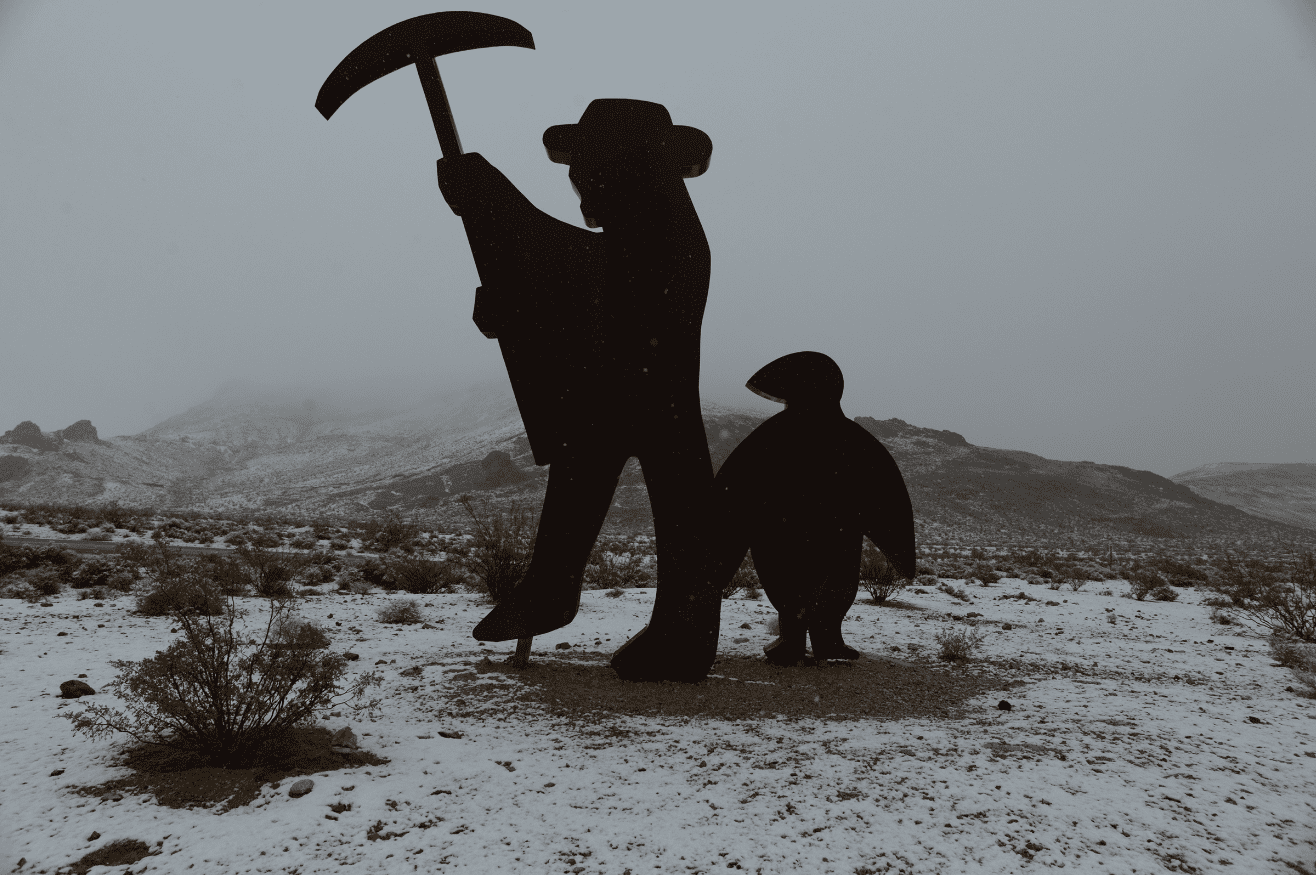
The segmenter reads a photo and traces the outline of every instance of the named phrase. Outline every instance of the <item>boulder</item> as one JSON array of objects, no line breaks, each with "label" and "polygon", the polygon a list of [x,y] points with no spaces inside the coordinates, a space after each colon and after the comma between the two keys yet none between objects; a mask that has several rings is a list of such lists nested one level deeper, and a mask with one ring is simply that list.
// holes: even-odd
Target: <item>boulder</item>
[{"label": "boulder", "polygon": [[58,448],[58,441],[43,434],[37,425],[31,421],[24,421],[12,430],[6,432],[1,440],[6,443],[25,446],[44,451],[51,451]]},{"label": "boulder", "polygon": [[70,699],[77,698],[84,695],[95,695],[96,691],[84,681],[74,679],[63,682],[60,686],[61,693],[63,698]]},{"label": "boulder", "polygon": [[89,420],[84,419],[76,422],[66,428],[54,433],[65,441],[99,443],[97,430]]},{"label": "boulder", "polygon": [[314,786],[314,782],[310,779],[300,779],[290,787],[288,795],[292,798],[299,798],[310,793]]},{"label": "boulder", "polygon": [[331,748],[335,753],[344,754],[349,754],[358,750],[359,744],[357,737],[350,727],[344,727],[335,732],[331,738]]}]

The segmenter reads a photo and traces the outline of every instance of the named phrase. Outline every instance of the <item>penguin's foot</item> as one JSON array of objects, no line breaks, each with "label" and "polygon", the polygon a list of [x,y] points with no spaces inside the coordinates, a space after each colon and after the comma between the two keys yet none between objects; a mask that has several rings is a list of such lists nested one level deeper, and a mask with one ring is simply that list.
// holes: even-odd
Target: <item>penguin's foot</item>
[{"label": "penguin's foot", "polygon": [[576,599],[564,599],[558,598],[549,600],[517,599],[513,596],[506,597],[474,628],[473,637],[480,641],[499,641],[514,640],[539,636],[568,625],[576,616],[579,606],[578,593]]},{"label": "penguin's foot", "polygon": [[820,647],[816,645],[813,648],[813,655],[816,660],[855,660],[860,658],[862,654],[858,651],[841,642]]},{"label": "penguin's foot", "polygon": [[650,625],[646,627],[614,653],[610,663],[621,680],[650,682],[669,681],[696,683],[705,679],[715,656],[715,641],[713,648],[699,647],[693,640],[694,636],[659,630]]}]

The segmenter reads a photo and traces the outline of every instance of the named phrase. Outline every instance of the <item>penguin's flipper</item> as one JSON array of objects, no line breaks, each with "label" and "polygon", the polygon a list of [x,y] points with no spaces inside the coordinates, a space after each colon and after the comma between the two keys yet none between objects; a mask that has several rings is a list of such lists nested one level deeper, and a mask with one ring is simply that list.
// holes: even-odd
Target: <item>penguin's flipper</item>
[{"label": "penguin's flipper", "polygon": [[916,576],[916,552],[914,519],[909,492],[898,466],[889,452],[876,437],[859,427],[870,444],[865,453],[864,475],[861,481],[866,502],[862,508],[864,534],[878,547],[903,578],[912,579]]}]

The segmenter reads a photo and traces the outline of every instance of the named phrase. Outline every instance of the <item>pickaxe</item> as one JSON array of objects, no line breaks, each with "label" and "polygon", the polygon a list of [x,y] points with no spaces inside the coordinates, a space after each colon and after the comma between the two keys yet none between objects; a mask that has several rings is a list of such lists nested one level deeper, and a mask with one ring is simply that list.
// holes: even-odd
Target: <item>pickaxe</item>
[{"label": "pickaxe", "polygon": [[396,70],[414,64],[419,74],[442,153],[445,158],[457,157],[463,152],[437,65],[436,56],[472,49],[499,46],[513,46],[534,49],[533,37],[526,28],[509,19],[485,13],[465,11],[447,11],[418,16],[390,26],[361,43],[340,62],[321,87],[315,105],[326,120],[351,96],[366,85]]},{"label": "pickaxe", "polygon": [[[437,65],[436,56],[472,49],[499,46],[513,46],[534,49],[533,37],[527,29],[510,19],[484,13],[465,11],[446,11],[414,17],[386,28],[360,44],[341,61],[324,82],[314,105],[326,120],[356,92],[373,81],[413,63],[420,77],[443,157],[456,158],[463,151]],[[519,639],[512,664],[520,668],[527,665],[532,638]]]}]

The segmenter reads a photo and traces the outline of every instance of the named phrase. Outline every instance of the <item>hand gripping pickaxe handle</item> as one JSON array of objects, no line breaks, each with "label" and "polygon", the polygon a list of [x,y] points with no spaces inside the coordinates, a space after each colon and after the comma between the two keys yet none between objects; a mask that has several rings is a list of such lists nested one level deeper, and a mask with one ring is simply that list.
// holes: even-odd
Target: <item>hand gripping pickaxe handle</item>
[{"label": "hand gripping pickaxe handle", "polygon": [[534,49],[533,37],[528,30],[510,19],[484,13],[465,11],[447,11],[418,16],[390,26],[361,43],[340,62],[321,87],[315,105],[326,120],[354,93],[382,76],[414,63],[418,71],[443,156],[452,159],[462,153],[462,148],[436,62],[436,56],[477,48],[501,46],[513,46]]}]

